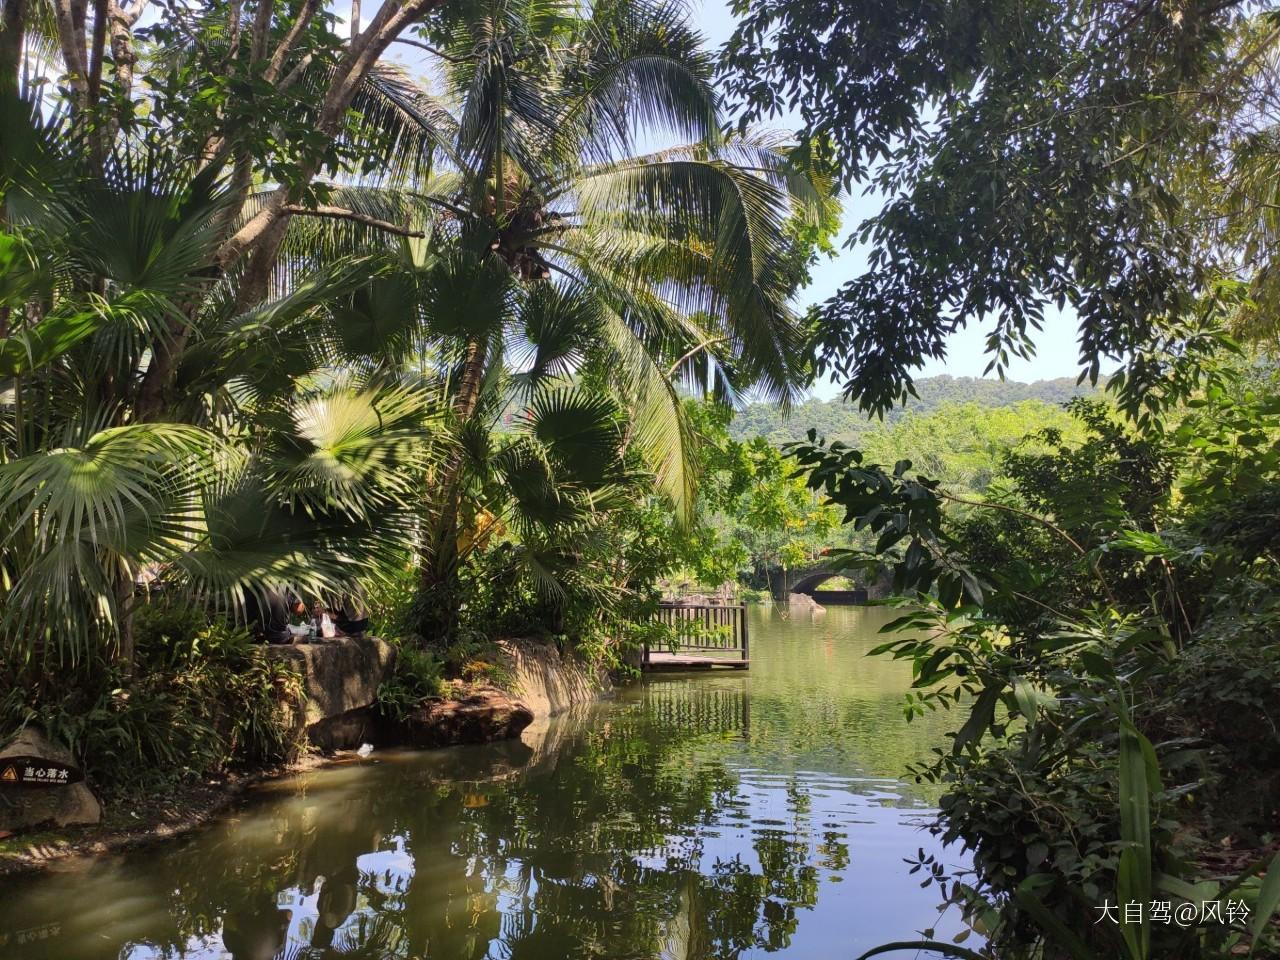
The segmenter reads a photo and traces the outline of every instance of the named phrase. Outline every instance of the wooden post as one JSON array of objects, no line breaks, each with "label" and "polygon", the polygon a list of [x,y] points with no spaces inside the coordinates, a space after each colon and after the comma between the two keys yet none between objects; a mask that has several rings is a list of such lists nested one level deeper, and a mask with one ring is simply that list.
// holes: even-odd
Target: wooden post
[{"label": "wooden post", "polygon": [[742,659],[744,662],[749,660],[749,642],[746,604],[740,604],[737,609],[737,613],[741,620],[741,641]]}]

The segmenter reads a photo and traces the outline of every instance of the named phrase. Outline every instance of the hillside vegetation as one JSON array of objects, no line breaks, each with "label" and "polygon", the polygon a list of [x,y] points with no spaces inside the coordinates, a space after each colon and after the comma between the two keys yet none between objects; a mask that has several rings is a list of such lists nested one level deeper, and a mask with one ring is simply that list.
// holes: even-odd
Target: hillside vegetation
[{"label": "hillside vegetation", "polygon": [[[905,418],[929,413],[946,404],[974,403],[984,407],[1006,407],[1032,400],[1055,406],[1063,404],[1075,397],[1095,394],[1099,390],[1087,384],[1078,384],[1074,378],[1060,378],[1030,383],[941,375],[915,381],[919,397],[886,412],[883,423],[891,425]],[[828,439],[858,444],[866,436],[881,430],[881,422],[852,404],[839,398],[826,401],[814,399],[798,405],[787,415],[782,414],[775,403],[753,403],[737,414],[728,429],[734,440],[762,436],[775,445],[803,440],[808,429],[813,428]]]}]

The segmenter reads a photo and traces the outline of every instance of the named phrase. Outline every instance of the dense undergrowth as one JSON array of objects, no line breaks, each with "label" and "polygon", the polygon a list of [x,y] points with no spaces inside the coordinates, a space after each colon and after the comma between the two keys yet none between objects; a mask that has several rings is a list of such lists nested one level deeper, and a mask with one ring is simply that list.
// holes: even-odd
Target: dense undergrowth
[{"label": "dense undergrowth", "polygon": [[[1075,443],[1050,428],[1005,454],[1002,474],[983,501],[959,498],[903,461],[885,470],[839,444],[806,443],[794,451],[814,484],[876,540],[869,553],[849,556],[849,563],[889,564],[906,610],[878,652],[914,663],[907,715],[952,708],[961,714],[952,742],[914,774],[945,786],[936,833],[973,851],[973,870],[953,877],[932,859],[919,864],[988,939],[990,952],[1001,957],[1225,957],[1251,948],[1261,957],[1280,948],[1264,922],[1280,899],[1280,708],[1280,401],[1272,371],[1233,372],[1158,430],[1137,432],[1099,401],[1075,401],[1071,407],[1086,433]],[[1195,901],[1196,922],[1108,922],[1105,907],[1141,903],[1144,916]],[[1204,902],[1243,903],[1231,918],[1199,918]]]},{"label": "dense undergrowth", "polygon": [[70,749],[95,789],[108,801],[124,796],[163,790],[194,779],[241,767],[285,762],[296,758],[303,745],[300,723],[301,678],[280,661],[266,657],[264,647],[253,643],[248,633],[222,622],[211,622],[192,608],[155,604],[141,607],[136,620],[137,655],[130,675],[111,665],[94,664],[91,669],[50,672],[40,684],[7,682],[0,703],[0,730],[16,730],[32,723]]}]

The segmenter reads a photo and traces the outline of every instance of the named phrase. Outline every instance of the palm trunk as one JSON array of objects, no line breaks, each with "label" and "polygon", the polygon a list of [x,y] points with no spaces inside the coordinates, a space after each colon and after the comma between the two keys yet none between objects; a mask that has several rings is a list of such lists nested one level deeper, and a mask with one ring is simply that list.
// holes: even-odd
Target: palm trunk
[{"label": "palm trunk", "polygon": [[22,71],[22,55],[25,33],[26,0],[5,0],[3,10],[3,18],[0,22],[0,94],[16,94],[20,87]]},{"label": "palm trunk", "polygon": [[458,394],[454,404],[454,410],[460,422],[466,423],[473,414],[478,403],[486,358],[486,345],[480,341],[473,341],[467,344],[459,386]]},{"label": "palm trunk", "polygon": [[118,625],[118,641],[116,661],[126,677],[131,677],[134,671],[135,645],[133,622],[134,581],[126,571],[117,574],[115,588]]},{"label": "palm trunk", "polygon": [[[426,542],[421,570],[421,586],[423,595],[441,594],[440,588],[452,581],[458,566],[458,523],[461,495],[460,487],[463,462],[461,452],[455,452],[447,459],[437,477],[435,518]],[[486,343],[476,340],[467,344],[457,393],[453,407],[459,425],[466,424],[474,414],[479,401],[487,352]],[[456,610],[437,610],[437,627],[448,631],[454,622]],[[439,597],[446,604],[451,604],[452,598],[445,595]]]}]

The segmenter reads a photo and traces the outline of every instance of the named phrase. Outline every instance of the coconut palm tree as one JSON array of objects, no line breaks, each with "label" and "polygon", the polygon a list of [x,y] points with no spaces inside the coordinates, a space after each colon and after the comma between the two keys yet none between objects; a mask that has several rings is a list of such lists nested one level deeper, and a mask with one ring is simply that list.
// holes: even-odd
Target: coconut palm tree
[{"label": "coconut palm tree", "polygon": [[[588,380],[628,413],[622,444],[645,460],[660,489],[684,516],[693,504],[693,433],[680,407],[680,386],[731,400],[752,388],[785,400],[806,381],[802,329],[788,302],[804,275],[805,253],[797,235],[830,220],[832,202],[823,185],[793,167],[780,143],[723,134],[711,63],[679,4],[622,1],[591,6],[543,0],[473,0],[449,7],[442,23],[423,33],[444,92],[433,98],[403,77],[396,88],[403,109],[385,118],[389,132],[428,116],[436,133],[415,142],[434,145],[421,161],[332,184],[332,205],[322,217],[295,217],[277,267],[277,285],[287,287],[295,270],[372,245],[392,248],[414,276],[376,280],[362,316],[344,316],[345,341],[379,342],[389,358],[402,349],[430,352],[449,384],[453,419],[461,431],[483,408],[486,389],[528,390],[551,380]],[[456,568],[464,463],[456,456],[434,480],[423,571],[430,584]],[[638,141],[676,140],[660,149],[639,149]],[[528,396],[508,396],[496,405],[525,403]]]},{"label": "coconut palm tree", "polygon": [[[485,250],[522,284],[556,279],[589,291],[598,311],[589,344],[611,350],[612,385],[637,414],[633,441],[649,454],[664,490],[683,504],[693,481],[679,452],[683,438],[674,384],[710,391],[727,400],[752,387],[784,400],[806,382],[802,329],[788,303],[805,271],[795,227],[829,219],[833,207],[824,185],[792,166],[782,145],[766,138],[726,137],[709,56],[679,3],[624,0],[590,6],[559,0],[470,0],[449,6],[438,24],[424,31],[428,67],[437,69],[442,92],[432,97],[404,78],[396,87],[400,110],[380,113],[391,131],[428,123],[436,135],[414,140],[431,161],[410,164],[398,153],[394,168],[373,178],[354,176],[337,181],[324,221],[296,217],[279,266],[283,274],[310,257],[351,251],[353,243],[377,239],[380,224],[419,236],[408,242],[435,245],[450,239],[469,250]],[[461,329],[455,410],[464,419],[470,414],[494,341]],[[354,212],[364,223],[343,220],[339,211]],[[382,140],[400,145],[408,139],[388,134]],[[638,148],[672,139],[662,150]],[[444,106],[455,115],[450,123],[441,119]]]}]

